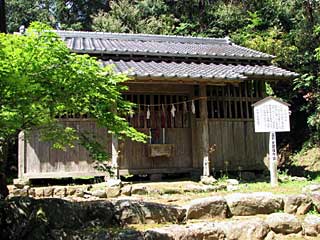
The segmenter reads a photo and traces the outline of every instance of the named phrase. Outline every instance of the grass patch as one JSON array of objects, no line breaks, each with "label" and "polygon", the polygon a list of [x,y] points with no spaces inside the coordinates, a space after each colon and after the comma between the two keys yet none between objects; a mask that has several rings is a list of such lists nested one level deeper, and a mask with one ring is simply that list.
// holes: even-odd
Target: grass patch
[{"label": "grass patch", "polygon": [[301,193],[302,188],[313,183],[310,181],[303,181],[301,182],[295,181],[291,182],[278,183],[280,185],[276,187],[272,187],[269,182],[262,182],[252,183],[240,184],[240,192],[271,192],[275,194],[297,194]]},{"label": "grass patch", "polygon": [[168,183],[164,182],[152,183],[148,183],[144,184],[147,188],[151,190],[150,194],[138,197],[144,201],[149,201],[173,205],[180,205],[180,206],[188,204],[191,200],[212,196],[223,196],[234,193],[242,193],[265,192],[270,192],[274,194],[301,194],[303,188],[308,185],[318,183],[320,182],[314,181],[309,181],[289,181],[281,183],[276,187],[272,187],[269,182],[265,182],[243,183],[239,184],[239,190],[231,192],[225,190],[221,190],[216,192],[185,192],[184,190],[192,188],[196,186],[201,186],[201,184],[194,182],[190,181],[172,182]]}]

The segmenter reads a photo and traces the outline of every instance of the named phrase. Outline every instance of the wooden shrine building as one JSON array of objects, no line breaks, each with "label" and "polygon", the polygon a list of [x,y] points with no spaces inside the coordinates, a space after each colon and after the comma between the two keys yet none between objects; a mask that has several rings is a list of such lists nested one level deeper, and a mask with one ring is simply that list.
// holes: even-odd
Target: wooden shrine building
[{"label": "wooden shrine building", "polygon": [[[232,171],[259,170],[264,168],[263,159],[268,151],[268,134],[254,132],[252,104],[265,97],[265,82],[292,79],[297,74],[272,65],[273,56],[236,45],[226,38],[210,38],[152,35],[64,31],[57,31],[72,52],[97,56],[103,64],[113,64],[115,71],[127,73],[132,79],[128,82],[129,90],[123,94],[126,99],[137,104],[135,114],[127,118],[130,124],[139,130],[151,136],[150,141],[146,144],[129,141],[114,142],[113,160],[121,175],[190,172],[203,172],[204,166],[210,165],[210,171]],[[50,148],[50,143],[40,142],[36,133],[25,142],[22,133],[19,140],[19,177],[29,178],[68,177],[102,175],[93,168],[89,154],[82,147],[78,146],[65,152]],[[60,120],[67,125],[85,131],[92,131],[102,138],[108,151],[112,153],[112,140],[105,130],[98,127],[92,119],[68,117]]]}]

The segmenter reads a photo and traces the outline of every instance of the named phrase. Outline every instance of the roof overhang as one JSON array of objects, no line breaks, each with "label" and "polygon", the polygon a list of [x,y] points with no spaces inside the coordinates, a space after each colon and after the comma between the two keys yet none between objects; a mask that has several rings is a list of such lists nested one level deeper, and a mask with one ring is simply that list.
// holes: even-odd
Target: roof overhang
[{"label": "roof overhang", "polygon": [[101,61],[102,65],[113,65],[115,71],[119,73],[125,73],[136,82],[166,82],[170,83],[174,82],[195,83],[220,84],[233,83],[238,83],[247,80],[254,80],[252,79],[260,80],[273,81],[293,79],[298,76],[296,73],[279,68],[274,66],[262,65],[225,64],[205,63],[201,63],[169,62],[161,61],[157,62],[153,61],[136,61],[132,60],[126,61],[120,60],[118,61],[111,60],[107,61]]}]

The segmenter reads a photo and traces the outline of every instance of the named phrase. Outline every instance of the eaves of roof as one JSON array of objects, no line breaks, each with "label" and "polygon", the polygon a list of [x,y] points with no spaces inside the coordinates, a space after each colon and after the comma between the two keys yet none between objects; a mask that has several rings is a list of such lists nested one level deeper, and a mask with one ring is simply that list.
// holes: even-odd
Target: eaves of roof
[{"label": "eaves of roof", "polygon": [[100,61],[104,66],[112,64],[114,66],[114,70],[119,73],[126,73],[127,75],[136,79],[156,79],[177,80],[181,79],[198,80],[202,81],[207,80],[212,82],[217,81],[229,81],[236,82],[259,77],[267,79],[289,79],[299,76],[296,73],[282,69],[276,66],[258,65],[239,65],[227,64],[201,63],[167,62],[162,61],[158,62],[152,61],[133,61],[135,60],[125,61],[122,60],[118,61],[111,60],[107,61]]}]

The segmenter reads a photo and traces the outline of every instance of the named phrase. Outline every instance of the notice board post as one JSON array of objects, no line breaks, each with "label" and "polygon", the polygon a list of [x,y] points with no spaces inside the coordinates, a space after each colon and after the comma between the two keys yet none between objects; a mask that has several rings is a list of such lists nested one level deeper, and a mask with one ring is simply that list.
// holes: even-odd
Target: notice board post
[{"label": "notice board post", "polygon": [[267,97],[252,105],[254,108],[254,120],[255,132],[269,132],[269,162],[270,180],[271,186],[278,186],[277,167],[277,155],[276,136],[276,132],[286,132],[290,131],[290,121],[289,117],[290,113],[289,108],[290,105],[276,98],[272,97]]}]

